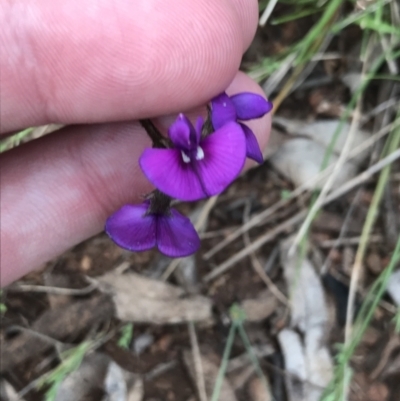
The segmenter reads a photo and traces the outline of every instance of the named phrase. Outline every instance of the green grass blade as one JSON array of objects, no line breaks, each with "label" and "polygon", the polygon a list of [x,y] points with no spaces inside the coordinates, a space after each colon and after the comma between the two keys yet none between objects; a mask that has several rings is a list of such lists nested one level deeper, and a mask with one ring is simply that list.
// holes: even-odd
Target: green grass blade
[{"label": "green grass blade", "polygon": [[234,323],[232,323],[228,336],[225,347],[221,363],[216,380],[214,388],[211,399],[211,401],[218,401],[226,371],[234,340],[237,328],[237,325]]}]

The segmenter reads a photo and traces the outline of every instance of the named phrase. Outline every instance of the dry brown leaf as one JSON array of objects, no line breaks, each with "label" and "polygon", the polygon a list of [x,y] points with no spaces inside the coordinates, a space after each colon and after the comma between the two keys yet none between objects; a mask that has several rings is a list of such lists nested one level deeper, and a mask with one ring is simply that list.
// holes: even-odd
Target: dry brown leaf
[{"label": "dry brown leaf", "polygon": [[305,381],[307,377],[306,374],[306,363],[303,348],[299,334],[292,330],[288,329],[283,329],[278,334],[278,339],[283,353],[285,364],[285,370],[287,374],[285,376],[285,382],[289,401],[312,401],[305,398],[306,394]]},{"label": "dry brown leaf", "polygon": [[[217,375],[219,370],[219,366],[214,363],[211,359],[204,355],[202,355],[201,360],[207,396],[210,399],[213,392]],[[237,401],[234,391],[231,386],[226,377],[223,381],[219,398],[218,401]],[[196,373],[195,366],[191,350],[186,350],[183,355],[185,364],[189,371],[191,377],[194,383],[196,383]]]},{"label": "dry brown leaf", "polygon": [[[326,332],[329,321],[329,313],[322,284],[311,263],[307,258],[302,258],[297,254],[289,255],[289,250],[293,242],[293,237],[281,243],[281,261],[290,296],[291,322],[291,327],[300,330],[303,336],[302,344],[297,334],[288,332],[281,339],[281,345],[284,349],[285,359],[287,369],[289,361],[293,370],[300,365],[304,365],[304,370],[302,378],[306,380],[309,385],[304,386],[304,396],[307,401],[319,401],[324,388],[329,384],[333,374],[333,365],[326,342]],[[286,344],[287,337],[293,337],[292,341],[301,343],[296,345],[302,349],[293,354],[287,350],[295,344]],[[288,383],[288,392],[294,387]],[[302,374],[298,370],[297,375]]]},{"label": "dry brown leaf", "polygon": [[263,320],[269,317],[276,309],[278,305],[277,299],[272,295],[270,291],[266,290],[261,292],[257,298],[251,299],[247,299],[241,302],[241,306],[245,313],[246,317],[246,321],[253,322],[258,322]]},{"label": "dry brown leaf", "polygon": [[271,401],[273,400],[269,386],[269,384],[265,381],[262,380],[258,377],[256,377],[250,381],[248,391],[249,391],[250,399],[254,401]]},{"label": "dry brown leaf", "polygon": [[99,278],[101,290],[111,294],[117,312],[117,317],[121,320],[125,321],[158,324],[166,324],[181,323],[189,321],[198,322],[204,322],[211,321],[212,317],[212,304],[210,299],[199,295],[187,297],[183,297],[184,293],[180,288],[160,281],[148,278],[132,273],[122,275],[112,272]]},{"label": "dry brown leaf", "polygon": [[397,306],[400,306],[400,270],[398,270],[393,273],[389,279],[387,286],[387,291]]}]

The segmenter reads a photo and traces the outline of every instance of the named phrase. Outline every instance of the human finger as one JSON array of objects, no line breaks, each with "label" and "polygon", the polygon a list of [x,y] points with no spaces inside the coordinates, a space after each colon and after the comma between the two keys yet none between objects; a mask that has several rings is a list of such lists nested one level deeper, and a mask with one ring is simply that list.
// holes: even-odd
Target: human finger
[{"label": "human finger", "polygon": [[243,52],[254,34],[257,18],[257,2],[253,0],[171,0],[167,2],[116,0],[88,0],[83,6],[80,0],[44,0],[38,1],[22,0],[17,2],[3,2],[0,8],[0,44],[2,51],[0,62],[0,74],[1,131],[5,132],[48,123],[94,123],[135,119],[172,113],[202,104],[226,87],[235,76]]}]

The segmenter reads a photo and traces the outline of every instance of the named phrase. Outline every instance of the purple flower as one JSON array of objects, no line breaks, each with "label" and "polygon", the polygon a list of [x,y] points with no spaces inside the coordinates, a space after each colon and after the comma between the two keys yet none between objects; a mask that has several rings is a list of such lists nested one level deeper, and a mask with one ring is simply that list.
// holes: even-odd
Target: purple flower
[{"label": "purple flower", "polygon": [[[228,122],[231,121],[256,119],[261,117],[270,111],[273,107],[272,103],[266,100],[260,95],[248,92],[239,93],[230,97],[224,92],[212,99],[211,103],[212,111],[212,122],[215,130],[217,130]],[[259,163],[263,163],[263,157],[256,138],[252,130],[244,124],[240,123],[246,137],[246,156],[254,160]]]},{"label": "purple flower", "polygon": [[143,203],[138,205],[125,205],[107,219],[105,230],[106,232],[116,244],[125,249],[132,251],[145,251],[157,246],[160,252],[170,257],[182,257],[190,255],[196,252],[200,246],[200,239],[195,229],[189,219],[174,209],[164,208],[164,212],[158,211],[152,211],[152,205],[148,200]]},{"label": "purple flower", "polygon": [[235,121],[230,121],[220,127],[213,133],[203,138],[201,134],[203,123],[201,118],[197,119],[196,129],[184,115],[180,114],[169,130],[169,137],[175,148],[170,149],[162,149],[154,148],[145,150],[140,158],[139,163],[145,175],[154,186],[171,197],[186,201],[193,201],[220,193],[236,178],[242,169],[245,161],[246,143],[242,128]]}]

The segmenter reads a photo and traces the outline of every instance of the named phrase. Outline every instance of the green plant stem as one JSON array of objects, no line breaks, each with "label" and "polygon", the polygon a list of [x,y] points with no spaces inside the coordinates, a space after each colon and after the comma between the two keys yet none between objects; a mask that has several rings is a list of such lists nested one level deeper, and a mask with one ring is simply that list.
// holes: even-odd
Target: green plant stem
[{"label": "green plant stem", "polygon": [[[368,239],[370,235],[377,216],[380,203],[382,199],[385,188],[388,182],[391,168],[391,164],[382,169],[378,181],[366,218],[361,235],[360,243],[355,257],[354,268],[353,266],[354,271],[351,278],[350,287],[350,295],[348,303],[346,329],[346,342],[350,341],[351,331],[351,324],[353,317],[353,308],[357,286],[362,269],[362,264],[368,243]],[[399,148],[400,140],[400,128],[396,127],[388,139],[387,153],[382,156],[387,156]],[[397,118],[400,118],[400,113],[399,111]]]},{"label": "green plant stem", "polygon": [[227,367],[229,358],[233,344],[234,339],[237,328],[237,323],[233,322],[230,328],[224,351],[223,356],[221,363],[216,380],[214,388],[211,399],[211,401],[218,401],[220,394],[223,382]]},{"label": "green plant stem", "polygon": [[257,374],[267,390],[269,391],[269,386],[267,381],[262,370],[257,357],[254,352],[252,348],[251,343],[243,326],[243,324],[239,324],[238,326],[238,330],[244,344],[247,352],[252,363],[255,368]]}]

